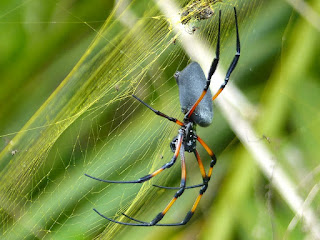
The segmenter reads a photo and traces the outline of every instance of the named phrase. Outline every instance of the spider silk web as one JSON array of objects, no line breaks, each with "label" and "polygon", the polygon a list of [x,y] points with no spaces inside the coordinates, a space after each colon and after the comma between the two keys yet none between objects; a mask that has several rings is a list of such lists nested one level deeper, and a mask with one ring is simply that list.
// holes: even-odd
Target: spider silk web
[{"label": "spider silk web", "polygon": [[[222,222],[225,233],[237,222],[241,223],[233,235],[245,239],[269,239],[276,236],[300,237],[305,233],[302,225],[287,207],[280,211],[278,205],[272,205],[272,201],[285,205],[278,196],[272,197],[274,190],[269,185],[272,180],[258,177],[258,170],[243,170],[237,177],[231,174],[244,166],[237,163],[239,159],[250,159],[219,111],[215,109],[213,124],[207,128],[197,128],[197,132],[218,156],[218,164],[214,170],[214,176],[191,222],[185,227],[173,229],[159,228],[132,228],[110,223],[94,212],[93,207],[106,216],[122,221],[127,221],[121,214],[122,212],[144,221],[150,221],[164,208],[174,195],[175,191],[156,188],[151,185],[180,186],[180,166],[179,158],[174,166],[144,184],[109,184],[95,181],[84,176],[85,172],[94,177],[118,181],[138,179],[157,169],[170,160],[173,154],[169,146],[180,126],[157,116],[130,95],[134,94],[156,109],[182,120],[177,87],[173,74],[184,67],[192,61],[182,46],[179,33],[175,32],[173,25],[177,23],[160,10],[157,1],[144,0],[94,1],[20,0],[22,1],[3,1],[0,22],[3,28],[2,43],[3,89],[9,89],[13,96],[3,93],[2,98],[4,104],[1,111],[2,125],[0,129],[1,151],[0,155],[1,185],[0,195],[1,236],[5,239],[127,239],[159,239],[168,238],[183,239],[187,236],[196,236],[202,239],[209,239],[208,228],[201,227],[211,215],[210,207],[232,199],[223,189],[235,178],[255,182],[250,200],[246,201],[232,222]],[[273,87],[272,80],[267,81],[283,56],[280,49],[290,46],[285,39],[299,18],[285,3],[240,0],[215,2],[202,0],[196,1],[177,0],[173,2],[183,11],[192,3],[197,4],[190,10],[190,19],[182,29],[196,39],[207,41],[213,50],[217,41],[218,11],[222,9],[221,45],[221,65],[227,69],[235,53],[235,29],[233,7],[237,7],[242,53],[241,59],[231,78],[252,102],[264,104],[273,95],[260,99]],[[319,173],[317,160],[309,160],[304,165],[301,159],[317,159],[319,154],[306,143],[319,141],[316,125],[319,120],[318,109],[314,99],[317,92],[311,76],[298,98],[284,86],[280,85],[281,94],[301,114],[282,116],[286,120],[282,130],[287,134],[280,134],[267,125],[259,125],[262,114],[253,116],[260,127],[261,138],[247,141],[267,141],[273,152],[279,152],[279,161],[286,167],[290,176],[298,176],[305,181],[300,193],[306,198],[311,196],[315,208],[318,199],[316,185]],[[163,219],[167,223],[180,222],[191,207],[200,189],[191,189],[186,191]],[[193,155],[186,153],[187,171],[187,185],[202,183],[201,175]],[[199,11],[209,7],[215,12],[211,18],[198,21]],[[197,146],[207,171],[211,159],[203,149]],[[213,77],[212,83],[217,90],[221,83]],[[306,123],[307,116],[313,116],[315,111],[318,115],[310,122]],[[281,123],[281,115],[275,115],[274,124]],[[310,133],[310,128],[315,128],[314,133],[307,135],[304,130]],[[233,193],[242,187],[235,185]],[[228,197],[219,201],[219,195]],[[313,96],[307,95],[311,88]]]}]

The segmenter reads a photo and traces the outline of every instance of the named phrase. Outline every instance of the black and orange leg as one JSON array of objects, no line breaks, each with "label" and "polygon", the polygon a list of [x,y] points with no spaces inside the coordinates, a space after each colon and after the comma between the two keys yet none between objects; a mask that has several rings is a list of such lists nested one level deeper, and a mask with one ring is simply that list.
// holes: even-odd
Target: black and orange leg
[{"label": "black and orange leg", "polygon": [[[208,183],[209,180],[211,176],[213,167],[214,166],[216,162],[216,158],[215,156],[209,147],[205,144],[203,140],[198,137],[197,138],[201,145],[204,146],[204,147],[211,157],[212,161],[211,159],[210,167],[208,175],[206,173],[202,162],[199,154],[196,149],[194,152],[194,154],[197,160],[202,177],[204,183],[195,185],[190,186],[186,186],[185,189],[189,189],[194,188],[201,187]],[[159,188],[168,189],[179,189],[179,187],[168,187],[166,186],[152,185]]]},{"label": "black and orange leg", "polygon": [[235,68],[237,64],[240,57],[240,41],[238,27],[237,17],[236,8],[234,7],[235,18],[236,30],[236,53],[232,62],[228,70],[223,84],[222,84],[217,92],[213,97],[212,100],[215,100],[225,87],[227,84],[229,80],[231,74]]},{"label": "black and orange leg", "polygon": [[198,196],[195,201],[191,209],[187,214],[183,221],[179,223],[169,224],[156,224],[159,226],[177,226],[184,225],[189,222],[193,215],[203,195],[206,191],[208,187],[208,184],[210,180],[212,173],[213,168],[216,163],[216,159],[215,155],[205,142],[200,138],[197,135],[197,139],[202,146],[204,147],[207,152],[211,157],[210,168],[208,174],[205,173],[203,165],[199,155],[196,150],[195,152],[194,152],[197,159],[199,165],[200,171],[202,175],[204,183],[203,183]]},{"label": "black and orange leg", "polygon": [[132,96],[148,108],[156,114],[169,120],[170,121],[174,122],[181,126],[185,126],[184,125],[182,122],[175,118],[169,116],[153,108],[142,100],[136,96],[134,95],[132,95]]},{"label": "black and orange leg", "polygon": [[189,221],[193,215],[203,195],[206,191],[208,186],[208,183],[207,183],[201,187],[199,194],[194,203],[191,209],[187,214],[183,221],[177,224],[168,224],[165,226],[175,226],[184,225],[189,222]]},{"label": "black and orange leg", "polygon": [[177,191],[172,199],[164,209],[163,211],[158,214],[157,215],[151,222],[146,222],[139,220],[136,219],[125,214],[122,214],[126,217],[134,221],[139,222],[137,223],[129,223],[117,221],[109,218],[105,216],[100,213],[95,209],[94,210],[101,216],[115,223],[122,224],[122,225],[139,226],[171,226],[180,225],[180,223],[172,224],[157,224],[165,215],[170,209],[176,201],[183,193],[185,189],[186,183],[186,166],[184,152],[184,146],[182,145],[180,149],[181,167],[181,178],[180,187],[178,191]]},{"label": "black and orange leg", "polygon": [[206,176],[208,180],[206,181],[209,181],[211,177],[213,169],[213,168],[215,165],[217,161],[215,154],[213,152],[205,142],[198,136],[197,135],[197,139],[199,142],[205,149],[210,156],[211,158],[210,166],[207,176]]},{"label": "black and orange leg", "polygon": [[[130,219],[140,223],[140,224],[125,223],[119,222],[109,219],[109,220],[114,222],[119,223],[126,225],[143,226],[179,226],[184,225],[189,222],[189,221],[192,217],[203,195],[206,191],[208,186],[208,182],[207,184],[203,185],[201,189],[200,190],[199,194],[194,203],[191,209],[187,214],[183,220],[179,223],[160,224],[148,225],[144,225],[147,224],[139,220],[137,220],[124,214],[124,215]],[[159,221],[163,218],[161,217]]]},{"label": "black and orange leg", "polygon": [[171,161],[165,164],[160,168],[152,173],[138,179],[139,180],[125,181],[120,181],[106,180],[94,177],[87,174],[84,175],[95,180],[102,181],[100,182],[115,183],[142,183],[149,180],[160,173],[164,170],[173,166],[176,161],[176,160],[178,157],[180,149],[182,145],[183,139],[183,131],[181,128],[179,131],[177,145],[174,155],[171,160]]},{"label": "black and orange leg", "polygon": [[194,111],[205,95],[210,85],[212,76],[216,70],[219,61],[220,53],[220,35],[221,17],[221,9],[219,12],[219,23],[218,36],[216,48],[216,54],[215,58],[214,58],[209,71],[207,79],[206,84],[202,93],[198,99],[186,114],[185,117],[185,119],[189,119]]},{"label": "black and orange leg", "polygon": [[[209,147],[201,138],[197,136],[197,139],[211,157],[210,168],[208,174],[205,174],[204,168],[201,160],[199,155],[196,150],[195,153],[204,182],[201,186],[202,186],[199,192],[199,194],[194,203],[191,209],[187,214],[183,220],[179,223],[160,224],[158,223],[164,216],[174,203],[177,199],[177,198],[181,196],[185,188],[186,181],[182,179],[185,179],[187,175],[182,173],[187,170],[185,170],[185,166],[184,153],[182,152],[180,154],[182,159],[181,160],[182,174],[180,188],[176,193],[173,199],[169,203],[164,210],[160,213],[150,222],[144,222],[133,218],[124,214],[123,215],[132,220],[138,223],[130,223],[120,222],[109,218],[103,215],[94,209],[99,215],[113,222],[125,225],[138,226],[177,226],[184,225],[189,222],[193,215],[203,195],[206,191],[211,177],[213,168],[216,163],[216,157],[212,150]],[[184,151],[184,147],[182,145],[180,151]]]},{"label": "black and orange leg", "polygon": [[180,189],[177,191],[172,199],[162,212],[160,213],[151,221],[152,225],[154,225],[160,221],[169,210],[175,202],[183,193],[185,189],[186,185],[186,167],[184,151],[184,147],[183,144],[180,151],[181,165],[181,176]]},{"label": "black and orange leg", "polygon": [[[203,179],[203,183],[198,196],[195,201],[191,209],[180,223],[164,224],[154,224],[157,226],[176,226],[185,225],[192,217],[203,195],[206,191],[208,187],[208,183],[209,183],[212,172],[212,169],[214,165],[212,163],[217,161],[211,161],[210,168],[208,175],[205,172],[205,170],[199,155],[197,151],[195,149],[194,153],[197,159],[202,177]],[[210,155],[212,159],[216,159],[213,153],[207,145],[199,138],[199,141],[204,147]],[[141,223],[141,221],[132,218],[128,216],[127,217],[129,218],[136,221]],[[167,207],[172,205],[173,203],[170,205],[171,201]],[[162,216],[159,221],[161,220],[163,216],[161,215]]]},{"label": "black and orange leg", "polygon": [[206,173],[205,173],[203,165],[199,155],[197,151],[194,152],[198,162],[199,166],[203,179],[203,185],[200,190],[199,193],[199,194],[194,203],[191,209],[187,214],[185,218],[179,225],[184,225],[190,220],[194,213],[203,195],[206,191],[208,187],[208,184],[210,180],[212,173],[213,168],[216,163],[216,157],[212,150],[208,147],[208,146],[201,138],[197,136],[197,139],[199,142],[205,149],[210,156],[211,157],[210,168],[207,175]]},{"label": "black and orange leg", "polygon": [[197,160],[199,166],[200,172],[202,176],[202,177],[204,180],[207,176],[202,162],[199,154],[197,150],[194,150],[194,154]]},{"label": "black and orange leg", "polygon": [[[186,186],[185,189],[187,189],[201,187],[203,186],[207,178],[207,177],[203,164],[197,151],[195,149],[194,153],[198,163],[201,174],[203,179],[203,183],[201,184],[194,185],[190,186]],[[171,187],[156,185],[155,184],[152,186],[165,189],[180,189],[180,187]]]},{"label": "black and orange leg", "polygon": [[[165,189],[174,190],[180,189],[180,187],[171,187],[159,185],[153,184],[154,187]],[[186,186],[185,189],[189,189],[201,187],[205,184],[202,183],[200,184],[193,185],[189,186]]]}]

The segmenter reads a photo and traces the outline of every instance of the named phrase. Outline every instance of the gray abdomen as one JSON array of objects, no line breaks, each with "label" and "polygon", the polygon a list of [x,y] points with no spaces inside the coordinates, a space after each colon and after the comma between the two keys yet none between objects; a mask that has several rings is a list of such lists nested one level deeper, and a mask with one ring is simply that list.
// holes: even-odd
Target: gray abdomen
[{"label": "gray abdomen", "polygon": [[[181,72],[177,72],[175,75],[176,80],[179,87],[179,94],[181,109],[184,114],[190,109],[200,96],[206,84],[207,80],[199,64],[195,62],[192,62],[183,70]],[[209,88],[208,91],[191,116],[191,120],[195,123],[203,127],[209,126],[211,124],[213,116],[212,99],[212,94]]]}]

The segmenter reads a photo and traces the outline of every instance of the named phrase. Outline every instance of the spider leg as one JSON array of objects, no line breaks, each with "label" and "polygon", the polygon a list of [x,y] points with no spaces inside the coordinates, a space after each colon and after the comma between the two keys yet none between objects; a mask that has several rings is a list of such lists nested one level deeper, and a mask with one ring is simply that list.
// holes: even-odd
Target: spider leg
[{"label": "spider leg", "polygon": [[221,9],[219,12],[219,21],[218,36],[216,48],[216,54],[215,58],[214,58],[209,71],[207,79],[206,84],[203,91],[201,95],[191,108],[186,114],[184,118],[187,119],[191,116],[195,109],[201,101],[205,95],[210,85],[211,80],[212,76],[216,70],[219,61],[220,51],[220,36],[221,18]]},{"label": "spider leg", "polygon": [[141,223],[146,223],[148,222],[141,221],[132,217],[129,216],[124,213],[122,213],[122,215],[134,221]]},{"label": "spider leg", "polygon": [[213,152],[205,142],[198,136],[197,135],[197,139],[199,142],[205,149],[210,156],[211,158],[210,166],[207,176],[207,181],[209,181],[211,177],[214,165],[216,164],[217,160],[215,154]]},{"label": "spider leg", "polygon": [[129,223],[117,221],[113,219],[107,217],[98,211],[99,210],[93,209],[97,214],[106,219],[112,222],[123,225],[134,226],[143,226],[147,227],[154,226],[176,226],[181,225],[180,223],[174,224],[160,224],[150,225],[150,223],[141,221],[133,218],[129,216],[124,214],[124,216],[134,221],[139,222],[137,223]]},{"label": "spider leg", "polygon": [[180,129],[179,131],[177,145],[176,150],[173,157],[172,157],[171,161],[165,164],[160,168],[152,173],[138,179],[139,180],[125,181],[120,181],[106,180],[94,177],[87,174],[83,174],[86,176],[95,180],[103,182],[112,183],[142,183],[149,180],[160,173],[164,170],[171,167],[175,163],[177,158],[179,154],[180,149],[183,145],[182,146],[183,138],[183,130]]},{"label": "spider leg", "polygon": [[[144,222],[131,217],[123,213],[124,216],[134,221],[139,222],[137,223],[129,223],[117,221],[109,218],[105,216],[100,213],[95,209],[93,210],[95,211],[101,216],[105,218],[110,221],[120,224],[126,225],[137,226],[171,226],[171,225],[172,224],[157,224],[165,215],[169,210],[175,202],[183,193],[185,189],[186,185],[186,166],[184,152],[184,145],[181,145],[180,149],[181,167],[181,178],[180,187],[178,191],[177,191],[172,199],[168,204],[163,211],[156,215],[156,217],[150,222]],[[173,226],[175,226],[176,225],[172,225]]]},{"label": "spider leg", "polygon": [[136,96],[134,95],[132,95],[132,96],[147,107],[151,110],[156,114],[169,120],[170,121],[174,122],[181,126],[184,126],[184,124],[180,121],[175,118],[169,116],[157,110],[156,110],[142,100]]},{"label": "spider leg", "polygon": [[[194,185],[190,186],[186,186],[185,189],[188,189],[200,187],[204,186],[206,181],[207,181],[207,176],[202,162],[200,158],[199,154],[195,149],[194,153],[198,163],[203,180],[203,183],[201,184]],[[159,188],[168,189],[179,189],[179,187],[169,187],[156,185],[152,185]]]},{"label": "spider leg", "polygon": [[177,191],[172,199],[162,212],[159,213],[150,223],[153,225],[157,224],[164,216],[169,210],[175,202],[183,193],[185,189],[186,185],[186,167],[184,151],[184,145],[182,145],[180,149],[181,167],[181,176],[180,189]]},{"label": "spider leg", "polygon": [[[199,194],[194,203],[191,209],[180,223],[158,224],[158,222],[162,219],[165,214],[171,207],[176,199],[176,196],[183,188],[176,193],[175,196],[163,211],[156,216],[156,218],[149,223],[138,220],[131,217],[123,213],[124,216],[134,221],[139,222],[137,223],[128,223],[116,221],[112,219],[106,217],[101,214],[94,209],[99,215],[113,222],[125,225],[138,226],[177,226],[184,225],[189,222],[193,215],[204,193],[206,192],[211,175],[212,171],[211,164],[210,165],[210,169],[205,182],[199,192]],[[216,159],[213,153],[209,147],[200,139],[199,142],[204,146],[206,150],[209,149],[209,151],[207,151],[210,155],[212,159]],[[201,158],[196,155],[198,155],[196,151],[195,150],[195,154],[199,162],[198,157],[199,159]],[[183,181],[181,181],[181,184],[183,184]],[[180,195],[180,197],[183,192],[183,190]],[[185,181],[184,179],[184,183],[185,185]],[[182,153],[181,156],[183,155]]]},{"label": "spider leg", "polygon": [[[194,203],[191,209],[187,214],[183,220],[179,223],[159,224],[155,224],[155,226],[177,226],[184,225],[189,222],[189,221],[192,217],[203,195],[206,191],[208,186],[208,183],[210,179],[209,178],[205,185],[204,184],[200,190],[199,194]],[[141,223],[142,221],[137,220],[132,218],[128,216],[125,216],[133,220]],[[149,226],[151,225],[146,225],[134,224],[136,226]],[[118,222],[119,223],[127,225],[130,225],[125,223]],[[131,225],[133,225],[133,224],[129,224]]]},{"label": "spider leg", "polygon": [[234,7],[235,18],[236,30],[236,37],[237,35],[236,42],[236,53],[234,58],[227,72],[224,82],[220,87],[216,94],[213,96],[212,100],[215,100],[219,94],[220,94],[227,84],[229,80],[231,74],[235,68],[240,57],[240,44],[239,35],[238,26],[237,17],[236,8]]},{"label": "spider leg", "polygon": [[205,185],[204,184],[200,190],[199,194],[194,203],[191,209],[187,214],[183,221],[179,223],[169,224],[163,225],[166,226],[174,226],[185,225],[190,220],[194,213],[203,195],[206,191],[208,186],[208,181]]},{"label": "spider leg", "polygon": [[216,163],[216,159],[215,155],[205,142],[199,137],[197,135],[197,139],[211,157],[210,168],[208,173],[206,176],[202,162],[199,155],[197,151],[195,149],[194,153],[197,159],[199,166],[203,179],[203,185],[200,190],[199,194],[194,203],[191,209],[187,214],[183,221],[179,223],[167,224],[157,224],[157,226],[176,226],[185,225],[190,220],[194,213],[203,195],[206,191],[211,177],[213,168]]},{"label": "spider leg", "polygon": [[141,223],[139,224],[135,223],[131,223],[121,222],[115,220],[107,217],[99,212],[98,210],[94,209],[93,209],[97,214],[106,219],[112,222],[124,225],[135,226],[150,226],[146,224],[148,223],[145,223],[141,221]]},{"label": "spider leg", "polygon": [[[153,184],[154,187],[156,187],[164,189],[180,189],[180,187],[170,187],[158,185]],[[203,185],[203,183],[200,184],[188,186],[185,187],[185,189],[190,189],[200,187],[204,186]]]},{"label": "spider leg", "polygon": [[201,174],[204,182],[205,182],[205,180],[207,176],[202,162],[199,154],[197,150],[195,150],[193,151],[198,163]]},{"label": "spider leg", "polygon": [[[209,177],[208,179],[204,185],[202,187],[199,192],[199,194],[194,203],[191,209],[187,214],[184,219],[180,223],[162,224],[155,224],[155,226],[177,226],[184,225],[189,222],[189,221],[193,215],[203,195],[206,191],[208,186],[208,181],[209,183],[210,179]],[[135,221],[140,222],[142,222],[141,221],[134,219],[128,216],[127,217]],[[140,226],[142,225],[138,225],[136,226]],[[145,226],[144,224],[143,226]],[[147,226],[149,226],[148,224]]]}]

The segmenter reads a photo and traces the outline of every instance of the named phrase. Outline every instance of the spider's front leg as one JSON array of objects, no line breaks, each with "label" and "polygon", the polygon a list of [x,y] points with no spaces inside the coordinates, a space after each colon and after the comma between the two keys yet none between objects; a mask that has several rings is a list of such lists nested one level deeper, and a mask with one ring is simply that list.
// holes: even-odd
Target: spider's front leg
[{"label": "spider's front leg", "polygon": [[232,62],[229,68],[225,77],[224,82],[220,87],[219,89],[212,98],[212,100],[215,100],[223,90],[227,84],[231,75],[237,64],[240,57],[240,42],[238,26],[237,15],[236,9],[234,6],[234,10],[236,29],[236,53]]},{"label": "spider's front leg", "polygon": [[152,111],[159,116],[163,117],[169,120],[170,121],[174,122],[181,126],[184,126],[184,124],[180,121],[177,119],[169,116],[161,112],[160,111],[153,108],[145,102],[136,96],[134,95],[132,95],[132,96],[148,108]]},{"label": "spider's front leg", "polygon": [[200,96],[197,100],[185,115],[184,119],[190,119],[192,115],[196,108],[202,100],[206,94],[209,88],[211,81],[211,79],[217,68],[220,58],[220,38],[221,20],[221,9],[219,12],[219,24],[217,41],[216,50],[216,55],[211,64],[211,65],[207,78],[206,84]]}]

